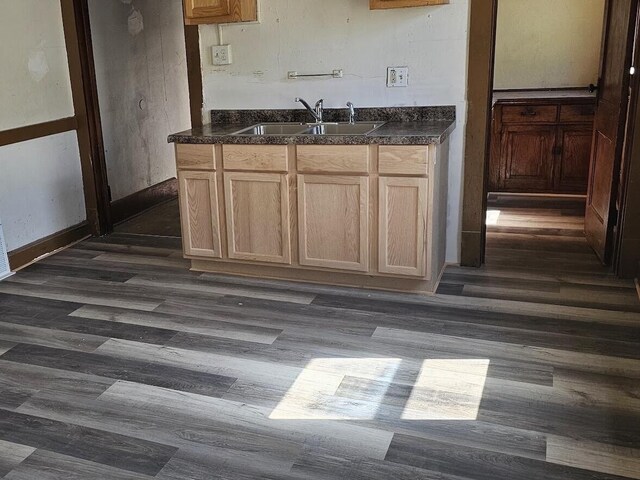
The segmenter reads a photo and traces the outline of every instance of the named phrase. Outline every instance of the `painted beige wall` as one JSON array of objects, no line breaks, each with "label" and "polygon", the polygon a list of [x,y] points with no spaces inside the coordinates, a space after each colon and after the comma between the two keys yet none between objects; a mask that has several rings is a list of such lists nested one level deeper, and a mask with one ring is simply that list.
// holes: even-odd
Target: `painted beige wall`
[{"label": "painted beige wall", "polygon": [[[3,1],[0,20],[0,131],[71,116],[74,114],[60,4],[60,0]],[[60,134],[0,147],[0,213],[8,249],[13,250],[84,221],[86,216],[79,152],[76,131]]]},{"label": "painted beige wall", "polygon": [[603,16],[605,0],[499,0],[496,52],[495,89],[502,89],[575,87],[597,82],[600,57]]},{"label": "painted beige wall", "polygon": [[21,0],[2,2],[2,12],[0,19],[0,130],[4,130],[57,119],[74,115],[60,4],[60,0]]}]

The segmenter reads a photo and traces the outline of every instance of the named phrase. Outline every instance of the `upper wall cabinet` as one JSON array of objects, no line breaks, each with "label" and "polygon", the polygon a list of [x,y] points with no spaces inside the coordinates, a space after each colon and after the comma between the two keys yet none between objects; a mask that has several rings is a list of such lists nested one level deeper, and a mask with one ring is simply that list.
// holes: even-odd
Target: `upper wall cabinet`
[{"label": "upper wall cabinet", "polygon": [[257,20],[257,0],[184,0],[185,20],[185,24],[189,25],[244,22]]},{"label": "upper wall cabinet", "polygon": [[394,8],[415,7],[423,6],[440,5],[449,4],[449,0],[370,0],[370,9],[390,9]]}]

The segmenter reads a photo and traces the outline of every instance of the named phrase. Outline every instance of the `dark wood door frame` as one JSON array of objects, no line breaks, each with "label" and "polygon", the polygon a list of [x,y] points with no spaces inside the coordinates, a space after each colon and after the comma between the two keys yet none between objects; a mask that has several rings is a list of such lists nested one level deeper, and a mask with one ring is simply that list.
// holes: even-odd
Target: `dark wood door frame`
[{"label": "dark wood door frame", "polygon": [[61,0],[62,15],[69,67],[73,101],[77,123],[77,130],[89,230],[92,235],[99,236],[109,233],[112,228],[110,205],[110,194],[108,184],[96,80],[87,0]]},{"label": "dark wood door frame", "polygon": [[[491,116],[498,0],[470,0],[469,49],[467,91],[468,112],[465,141],[461,249],[461,262],[462,266],[479,267],[484,263],[486,232],[486,220],[490,143]],[[640,195],[640,98],[640,82],[636,78],[632,84],[632,106],[635,115],[629,115],[627,134],[629,142],[622,169],[626,176],[621,183],[626,190],[619,195],[623,200],[620,212],[617,242],[619,246],[613,262],[616,273],[625,276],[633,275],[621,263],[630,262],[634,251],[640,256],[638,249],[640,243],[640,209],[638,199]],[[638,268],[637,259],[633,269]]]}]

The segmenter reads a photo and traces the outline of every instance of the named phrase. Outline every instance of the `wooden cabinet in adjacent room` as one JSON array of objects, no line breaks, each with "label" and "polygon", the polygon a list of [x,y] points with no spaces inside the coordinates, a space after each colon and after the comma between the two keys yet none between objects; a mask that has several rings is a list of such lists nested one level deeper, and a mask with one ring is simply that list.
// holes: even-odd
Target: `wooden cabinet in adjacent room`
[{"label": "wooden cabinet in adjacent room", "polygon": [[490,177],[490,192],[586,194],[593,131],[594,99],[588,96],[552,98],[553,92],[541,93],[539,98],[532,98],[530,92],[526,95],[515,92],[499,96],[493,108]]},{"label": "wooden cabinet in adjacent room", "polygon": [[184,16],[185,24],[190,25],[204,24],[227,23],[244,22],[257,20],[257,0],[184,0]]}]

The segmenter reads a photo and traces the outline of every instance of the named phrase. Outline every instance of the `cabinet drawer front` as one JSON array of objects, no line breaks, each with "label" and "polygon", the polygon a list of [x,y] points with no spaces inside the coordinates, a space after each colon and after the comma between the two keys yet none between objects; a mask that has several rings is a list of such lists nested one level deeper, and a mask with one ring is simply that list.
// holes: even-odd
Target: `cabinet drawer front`
[{"label": "cabinet drawer front", "polygon": [[257,171],[261,171],[284,172],[288,171],[288,149],[286,145],[223,145],[223,160],[224,168],[228,170]]},{"label": "cabinet drawer front", "polygon": [[425,146],[379,146],[379,170],[380,174],[421,175],[428,175],[429,159],[429,147]]},{"label": "cabinet drawer front", "polygon": [[369,171],[369,147],[365,145],[352,146],[336,145],[302,145],[297,147],[297,167],[298,171],[308,173],[312,172],[319,173],[348,173],[367,174]]},{"label": "cabinet drawer front", "polygon": [[216,158],[214,145],[202,145],[180,144],[176,144],[176,158],[177,168],[180,170],[216,170]]},{"label": "cabinet drawer front", "polygon": [[594,121],[595,111],[595,105],[591,104],[585,104],[581,105],[562,105],[560,113],[560,121],[564,123],[589,123]]},{"label": "cabinet drawer front", "polygon": [[504,106],[502,114],[502,123],[554,123],[557,121],[558,107],[554,105],[523,105],[521,106]]}]

